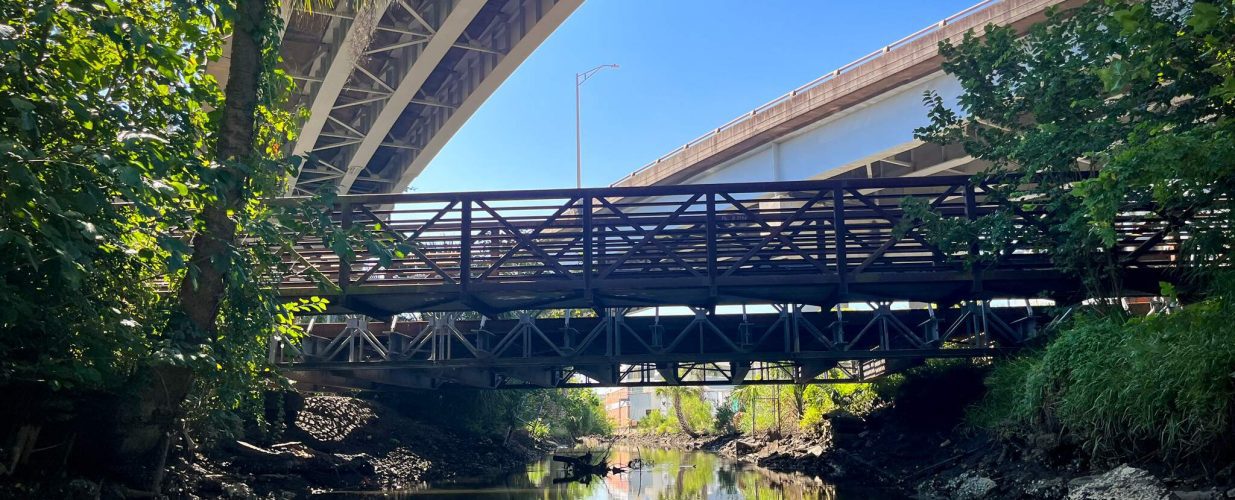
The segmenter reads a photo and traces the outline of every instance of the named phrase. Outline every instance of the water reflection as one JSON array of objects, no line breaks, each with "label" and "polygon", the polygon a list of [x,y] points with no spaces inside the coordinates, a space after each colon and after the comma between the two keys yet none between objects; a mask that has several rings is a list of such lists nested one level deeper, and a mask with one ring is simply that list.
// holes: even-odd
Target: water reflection
[{"label": "water reflection", "polygon": [[[784,474],[736,463],[712,453],[645,448],[615,448],[610,453],[610,464],[624,464],[640,458],[646,465],[642,468],[594,479],[588,483],[554,483],[566,475],[562,466],[547,459],[530,465],[525,472],[510,475],[495,481],[446,483],[390,495],[398,499],[432,495],[437,498],[573,499],[776,499],[794,500],[809,499],[872,498],[871,492],[838,492],[836,488],[817,479],[795,474]],[[593,450],[598,457],[604,450]]]}]

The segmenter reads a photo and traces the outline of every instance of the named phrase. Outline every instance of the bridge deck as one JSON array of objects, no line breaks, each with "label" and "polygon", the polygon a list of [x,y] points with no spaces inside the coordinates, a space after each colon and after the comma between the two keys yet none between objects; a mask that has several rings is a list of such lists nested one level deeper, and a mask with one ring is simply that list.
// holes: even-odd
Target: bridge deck
[{"label": "bridge deck", "polygon": [[[1078,282],[1055,271],[1046,252],[1028,246],[1008,248],[992,262],[967,267],[962,259],[975,248],[948,254],[926,239],[917,225],[902,223],[907,199],[930,207],[946,218],[971,219],[1000,210],[989,183],[956,176],[944,177],[530,191],[344,196],[331,219],[347,232],[367,232],[397,249],[388,256],[379,244],[348,249],[356,255],[350,262],[339,259],[340,245],[307,238],[288,253],[280,289],[286,297],[317,295],[332,299],[331,312],[358,312],[381,318],[407,311],[477,311],[491,316],[504,311],[527,309],[632,307],[658,305],[714,306],[720,304],[777,303],[815,304],[828,308],[839,302],[862,300],[904,300],[950,304],[972,299],[1059,296],[1076,292]],[[1174,243],[1158,235],[1164,223],[1143,212],[1130,212],[1121,223],[1118,251],[1127,262],[1130,290],[1156,292],[1160,270],[1173,262]],[[1027,204],[1013,215],[1017,226],[1036,231],[1042,212]]]}]

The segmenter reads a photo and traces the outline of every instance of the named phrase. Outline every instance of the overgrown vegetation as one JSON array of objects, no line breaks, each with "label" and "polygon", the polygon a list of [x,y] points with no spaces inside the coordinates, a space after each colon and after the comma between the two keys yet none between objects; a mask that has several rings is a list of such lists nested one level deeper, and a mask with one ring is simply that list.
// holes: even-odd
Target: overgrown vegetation
[{"label": "overgrown vegetation", "polygon": [[458,388],[444,388],[436,390],[386,394],[378,395],[381,401],[416,419],[476,434],[491,435],[508,438],[514,433],[523,432],[540,439],[547,438],[569,443],[580,437],[591,435],[609,435],[613,429],[605,414],[601,399],[590,389],[564,389],[494,390]]},{"label": "overgrown vegetation", "polygon": [[[276,3],[260,1],[154,2],[108,1],[93,3],[4,2],[0,7],[0,304],[0,385],[19,402],[0,414],[0,426],[66,425],[78,418],[96,424],[73,449],[130,454],[125,458],[148,464],[166,447],[171,415],[186,417],[197,437],[233,428],[239,413],[261,421],[262,392],[283,385],[266,363],[266,344],[273,334],[292,341],[300,335],[294,315],[324,308],[321,299],[284,304],[268,286],[287,271],[278,252],[290,238],[310,232],[344,248],[352,235],[326,233],[321,199],[300,206],[273,206],[266,201],[282,192],[282,182],[296,166],[280,149],[294,137],[295,117],[281,110],[290,79],[277,69],[279,22]],[[224,36],[232,38],[231,72],[226,90],[206,72],[207,62],[221,58]],[[125,398],[148,398],[155,386],[164,396],[160,405],[127,403]],[[123,449],[109,443],[141,435]],[[44,433],[69,438],[76,429]]]},{"label": "overgrown vegetation", "polygon": [[[680,386],[658,388],[656,392],[669,401],[670,407],[663,411],[659,409],[653,409],[650,414],[639,420],[637,427],[641,432],[661,435],[676,434],[680,433],[695,436],[711,430],[715,425],[713,406],[703,398],[701,390],[697,387]],[[681,422],[685,419],[685,425]]]},{"label": "overgrown vegetation", "polygon": [[1061,331],[1042,352],[1001,365],[990,378],[991,397],[971,415],[976,423],[1006,430],[1030,428],[1045,429],[1063,428],[1081,439],[1093,453],[1105,454],[1162,452],[1175,459],[1230,448],[1235,389],[1231,376],[1235,368],[1235,346],[1231,334],[1232,309],[1235,305],[1235,295],[1226,290],[1202,302],[1190,304],[1174,312],[1141,317],[1082,315]]},{"label": "overgrown vegetation", "polygon": [[[1005,208],[971,223],[951,222],[921,209],[914,215],[935,242],[957,256],[972,245],[982,250],[965,258],[979,267],[1001,257],[1014,240],[1049,252],[1058,268],[1085,279],[1087,296],[1100,300],[1059,329],[1042,352],[1001,363],[987,381],[991,394],[971,413],[971,421],[1012,431],[1066,431],[1092,451],[1115,456],[1142,456],[1152,451],[1174,459],[1231,449],[1232,374],[1235,370],[1235,343],[1231,335],[1233,290],[1228,275],[1233,253],[1235,167],[1235,2],[1092,2],[1071,12],[1055,13],[1020,38],[1011,29],[988,27],[981,37],[970,33],[959,44],[941,44],[945,70],[958,78],[964,90],[954,110],[936,95],[927,95],[932,124],[916,131],[920,139],[944,143],[962,142],[969,153],[994,165],[985,175],[1019,172],[995,191]],[[1103,300],[1127,289],[1115,249],[1131,249],[1116,236],[1121,217],[1133,210],[1161,217],[1153,242],[1177,246],[1179,268],[1167,274],[1185,293],[1182,309],[1146,317],[1132,317]],[[1014,223],[1020,210],[1040,210],[1039,224]]]}]

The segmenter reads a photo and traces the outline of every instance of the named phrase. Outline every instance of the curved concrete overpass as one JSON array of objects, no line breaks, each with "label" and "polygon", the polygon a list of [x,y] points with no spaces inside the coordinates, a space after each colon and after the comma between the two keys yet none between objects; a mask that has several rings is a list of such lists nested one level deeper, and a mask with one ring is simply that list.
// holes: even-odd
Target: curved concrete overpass
[{"label": "curved concrete overpass", "polygon": [[1006,25],[1022,31],[1044,19],[1048,7],[1066,8],[1084,3],[1078,0],[986,0],[834,70],[687,143],[613,183],[614,187],[674,184],[699,184],[843,178],[873,178],[977,173],[985,165],[966,155],[959,145],[945,146],[914,140],[913,130],[928,123],[922,100],[924,91],[934,91],[951,104],[961,92],[958,80],[940,70],[942,59],[937,48],[940,41],[958,39],[971,29],[979,33],[987,24]]},{"label": "curved concrete overpass", "polygon": [[345,194],[402,192],[449,139],[512,72],[581,4],[583,0],[375,0],[364,2],[343,1],[308,11],[298,1],[287,0],[282,11],[286,26],[281,50],[285,69],[297,83],[290,105],[310,112],[292,152],[310,157],[287,192],[292,195],[310,194],[324,187]]}]

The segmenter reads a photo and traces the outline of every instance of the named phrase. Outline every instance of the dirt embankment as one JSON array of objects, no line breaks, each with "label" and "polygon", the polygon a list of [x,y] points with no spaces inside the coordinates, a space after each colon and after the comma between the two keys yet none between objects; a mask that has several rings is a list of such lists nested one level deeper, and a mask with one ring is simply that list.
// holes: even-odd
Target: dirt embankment
[{"label": "dirt embankment", "polygon": [[344,396],[313,396],[308,398],[281,443],[263,446],[237,441],[215,450],[184,454],[172,467],[171,487],[167,491],[172,497],[299,498],[311,492],[392,490],[413,488],[426,482],[461,477],[483,477],[519,467],[542,454],[544,450],[525,438],[514,438],[509,442],[459,433],[411,420],[377,403]]}]

